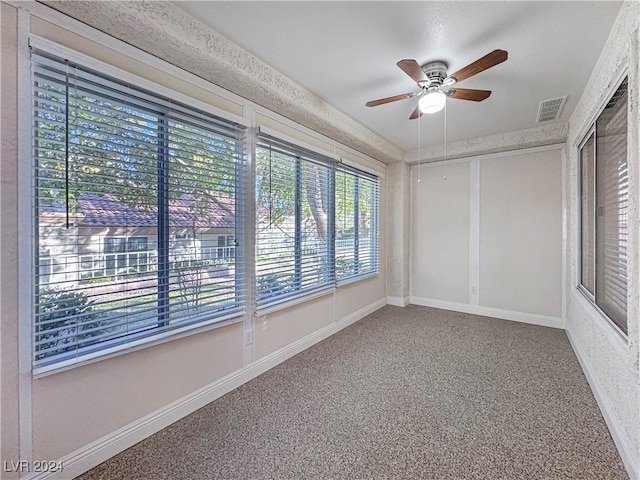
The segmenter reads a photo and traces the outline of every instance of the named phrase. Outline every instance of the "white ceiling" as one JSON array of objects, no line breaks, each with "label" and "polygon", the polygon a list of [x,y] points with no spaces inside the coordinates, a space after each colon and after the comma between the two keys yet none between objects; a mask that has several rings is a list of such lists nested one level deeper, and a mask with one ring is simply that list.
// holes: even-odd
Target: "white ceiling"
[{"label": "white ceiling", "polygon": [[[493,90],[492,97],[480,103],[449,99],[446,110],[447,124],[447,143],[534,127],[540,100],[569,95],[560,122],[569,119],[607,38],[621,3],[608,1],[568,2],[518,1],[496,2],[459,1],[455,2],[338,2],[285,1],[239,2],[185,1],[177,5],[357,121],[405,151],[416,150],[418,140],[418,121],[407,119],[418,101],[410,99],[371,108],[365,106],[366,101],[417,90],[414,82],[395,65],[400,59],[413,58],[421,64],[435,60],[445,60],[452,73],[497,48],[510,52],[507,61],[459,84],[460,87]],[[421,119],[421,146],[426,147],[444,143],[444,111]]]}]

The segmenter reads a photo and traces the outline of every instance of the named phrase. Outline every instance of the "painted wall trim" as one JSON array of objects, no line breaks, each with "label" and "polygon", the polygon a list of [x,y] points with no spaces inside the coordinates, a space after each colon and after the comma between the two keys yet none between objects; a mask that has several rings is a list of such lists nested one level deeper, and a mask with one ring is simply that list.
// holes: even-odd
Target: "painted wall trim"
[{"label": "painted wall trim", "polygon": [[[568,122],[561,122],[528,129],[466,140],[447,144],[447,158],[459,158],[524,149],[563,143],[568,139]],[[432,162],[444,160],[444,144],[431,147],[421,148],[419,158],[417,149],[404,153],[403,162],[414,164],[421,162]]]},{"label": "painted wall trim", "polygon": [[469,217],[470,221],[469,226],[469,284],[468,288],[469,304],[478,306],[480,302],[479,294],[480,280],[480,163],[479,159],[474,159],[469,162]]},{"label": "painted wall trim", "polygon": [[582,345],[572,335],[570,329],[565,329],[566,333],[570,343],[583,371],[606,423],[619,453],[631,480],[638,480],[638,475],[639,469],[638,460],[632,440],[627,436],[623,427],[614,409],[611,405],[606,393],[594,374],[593,376]]},{"label": "painted wall trim", "polygon": [[240,386],[281,363],[387,305],[387,298],[382,298],[305,337],[294,342],[212,383],[201,388],[182,398],[135,421],[83,447],[60,459],[65,467],[61,472],[46,472],[23,477],[24,480],[63,480],[76,477],[157,432]]},{"label": "painted wall trim", "polygon": [[396,306],[401,307],[406,307],[410,302],[410,298],[409,296],[401,297],[395,297],[389,296],[388,298],[387,296],[387,301],[388,305]]},{"label": "painted wall trim", "polygon": [[[31,289],[31,253],[34,249],[34,243],[31,216],[32,201],[30,189],[23,189],[21,185],[30,185],[32,172],[30,162],[18,161],[18,259],[18,353],[19,399],[20,459],[29,462],[33,462],[33,380],[32,376],[34,335],[32,329],[32,311],[30,307]],[[28,14],[18,9],[17,51],[18,99],[17,105],[18,109],[18,159],[28,159],[32,156],[31,129],[33,123],[31,103],[31,85],[23,80],[31,78],[31,64],[29,52],[25,47],[28,42],[31,18]]]},{"label": "painted wall trim", "polygon": [[422,297],[410,296],[410,303],[412,304],[478,315],[542,326],[562,329],[566,328],[564,320],[560,318],[528,313],[505,310],[489,307],[439,300],[430,299]]},{"label": "painted wall trim", "polygon": [[486,160],[505,157],[510,157],[518,155],[523,155],[555,150],[561,150],[565,148],[566,142],[561,143],[555,143],[548,145],[533,147],[525,147],[517,148],[496,152],[481,153],[469,156],[465,156],[449,159],[446,162],[442,160],[426,161],[426,163],[413,163],[410,165],[412,169],[417,168],[442,168],[444,164],[449,165],[463,163],[469,163],[477,160],[481,161]]}]

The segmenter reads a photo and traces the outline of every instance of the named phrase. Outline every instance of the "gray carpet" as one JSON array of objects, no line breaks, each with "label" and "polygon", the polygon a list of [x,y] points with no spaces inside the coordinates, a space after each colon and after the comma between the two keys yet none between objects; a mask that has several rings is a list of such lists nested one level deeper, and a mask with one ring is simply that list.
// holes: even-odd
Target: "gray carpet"
[{"label": "gray carpet", "polygon": [[388,306],[311,348],[84,474],[81,479],[324,479],[396,478],[413,479],[624,479],[628,477],[564,331],[417,306],[402,308]]}]

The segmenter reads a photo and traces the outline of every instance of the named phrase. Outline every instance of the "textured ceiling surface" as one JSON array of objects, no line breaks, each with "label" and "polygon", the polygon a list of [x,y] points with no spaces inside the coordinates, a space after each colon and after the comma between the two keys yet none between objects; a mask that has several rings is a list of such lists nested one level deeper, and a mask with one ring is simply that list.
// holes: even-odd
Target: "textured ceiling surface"
[{"label": "textured ceiling surface", "polygon": [[[422,148],[460,141],[537,127],[535,121],[540,101],[564,95],[569,97],[558,122],[565,122],[573,110],[600,54],[620,7],[620,2],[367,2],[316,2],[298,1],[276,2],[209,2],[188,1],[175,4],[374,132],[405,151],[416,150],[419,127]],[[418,100],[410,99],[371,108],[364,106],[368,100],[415,91],[415,83],[396,66],[396,61],[412,57],[421,64],[436,60],[447,61],[451,73],[497,48],[508,50],[509,60],[461,83],[461,87],[493,90],[491,97],[480,103],[449,99],[445,111],[423,116],[419,122],[408,118]]]}]

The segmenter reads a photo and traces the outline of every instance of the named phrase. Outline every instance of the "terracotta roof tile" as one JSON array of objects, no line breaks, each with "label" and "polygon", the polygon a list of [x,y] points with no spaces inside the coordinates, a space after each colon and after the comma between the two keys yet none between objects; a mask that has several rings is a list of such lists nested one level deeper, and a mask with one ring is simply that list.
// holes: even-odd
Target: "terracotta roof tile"
[{"label": "terracotta roof tile", "polygon": [[[78,225],[82,227],[152,227],[157,226],[158,220],[157,206],[151,206],[144,208],[128,205],[118,201],[113,195],[82,194],[78,200],[78,212],[80,219]],[[170,227],[178,228],[182,227],[211,228],[233,228],[235,223],[234,210],[234,199],[232,195],[214,197],[210,197],[204,208],[198,205],[192,195],[184,194],[179,198],[170,202],[169,209],[169,221]]]}]

